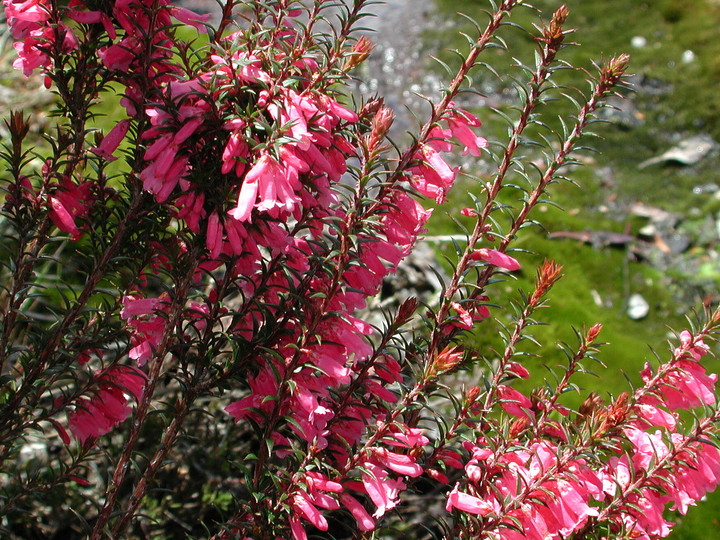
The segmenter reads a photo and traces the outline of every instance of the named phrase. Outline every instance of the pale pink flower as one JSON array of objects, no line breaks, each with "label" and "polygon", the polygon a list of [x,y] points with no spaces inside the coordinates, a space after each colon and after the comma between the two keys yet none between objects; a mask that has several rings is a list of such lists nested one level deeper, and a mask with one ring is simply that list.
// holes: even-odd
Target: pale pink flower
[{"label": "pale pink flower", "polygon": [[454,508],[471,514],[484,516],[496,511],[493,504],[470,494],[459,491],[459,486],[457,483],[453,490],[449,493],[446,505],[446,509],[449,513]]},{"label": "pale pink flower", "polygon": [[[268,153],[263,153],[254,165],[246,174],[241,187],[236,208],[228,212],[238,221],[249,221],[252,210],[256,205],[259,211],[266,211],[276,207],[282,207],[291,212],[299,201],[294,192],[294,186],[290,185],[286,170],[273,158]],[[260,199],[257,205],[255,200]]]},{"label": "pale pink flower", "polygon": [[135,296],[125,296],[122,301],[124,306],[121,312],[121,316],[131,330],[131,348],[128,354],[130,358],[136,361],[138,366],[142,366],[151,359],[164,334],[166,323],[165,313],[170,306],[165,295],[158,298],[139,298]]},{"label": "pale pink flower", "polygon": [[411,181],[412,186],[419,192],[424,195],[433,199],[439,203],[444,202],[447,193],[453,185],[459,169],[452,169],[444,160],[431,144],[421,144],[418,152],[415,157],[420,162],[409,169],[412,174]]},{"label": "pale pink flower", "polygon": [[473,260],[483,260],[489,264],[511,271],[519,270],[520,265],[517,260],[503,252],[494,249],[486,248],[479,248],[474,251],[471,256]]},{"label": "pale pink flower", "polygon": [[459,140],[465,147],[463,155],[469,154],[475,156],[479,156],[482,149],[487,148],[488,144],[486,139],[475,134],[470,128],[473,127],[479,127],[481,123],[478,118],[467,111],[456,107],[451,102],[449,112],[444,118],[449,127],[450,135]]},{"label": "pale pink flower", "polygon": [[398,497],[400,492],[404,490],[406,486],[401,479],[391,479],[385,469],[372,462],[365,462],[362,467],[368,472],[363,472],[361,477],[363,485],[367,494],[376,506],[376,510],[373,515],[376,519],[381,517],[389,510],[395,507],[398,503]]},{"label": "pale pink flower", "polygon": [[[709,347],[704,343],[702,339],[698,339],[694,341],[694,338],[688,330],[683,330],[680,335],[680,339],[682,348],[688,347],[690,349],[685,354],[691,357],[694,361],[699,362],[701,358],[709,352]],[[681,347],[676,348],[674,353],[676,356],[680,354]]]},{"label": "pale pink flower", "polygon": [[400,475],[412,477],[419,477],[423,472],[422,467],[416,463],[414,458],[409,455],[392,452],[384,448],[374,447],[369,449],[373,456],[384,466]]}]

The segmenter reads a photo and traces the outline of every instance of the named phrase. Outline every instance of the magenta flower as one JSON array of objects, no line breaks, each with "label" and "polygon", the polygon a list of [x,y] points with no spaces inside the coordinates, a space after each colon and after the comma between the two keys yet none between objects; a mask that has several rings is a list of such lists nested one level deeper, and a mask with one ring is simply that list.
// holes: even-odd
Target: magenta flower
[{"label": "magenta flower", "polygon": [[108,161],[113,161],[117,159],[113,154],[115,152],[126,135],[130,126],[130,119],[125,119],[116,124],[112,129],[102,140],[99,146],[91,149],[92,152]]},{"label": "magenta flower", "polygon": [[96,375],[96,382],[90,396],[86,395],[73,402],[74,410],[68,414],[68,426],[73,435],[83,443],[90,438],[97,438],[109,432],[127,418],[132,413],[131,409],[127,404],[129,399],[139,400],[145,387],[146,377],[144,373],[138,369],[128,366],[115,366]]}]

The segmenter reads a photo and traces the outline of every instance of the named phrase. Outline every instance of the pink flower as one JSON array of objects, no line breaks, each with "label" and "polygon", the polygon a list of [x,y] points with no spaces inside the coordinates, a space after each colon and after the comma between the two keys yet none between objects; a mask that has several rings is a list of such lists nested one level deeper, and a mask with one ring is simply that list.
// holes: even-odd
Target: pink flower
[{"label": "pink flower", "polygon": [[100,11],[83,11],[76,9],[71,9],[67,11],[67,15],[70,19],[83,24],[92,24],[101,23],[110,38],[115,40],[117,33],[110,18],[104,13]]},{"label": "pink flower", "polygon": [[363,485],[367,493],[377,508],[373,515],[376,519],[381,517],[389,510],[395,507],[398,503],[398,497],[400,492],[405,489],[405,485],[403,481],[399,479],[390,479],[386,470],[372,462],[365,462],[362,467],[368,472],[363,472],[361,477]]},{"label": "pink flower", "polygon": [[383,438],[383,442],[392,446],[398,446],[407,448],[420,447],[427,445],[431,441],[423,434],[423,430],[419,428],[406,428],[401,432],[395,432]]},{"label": "pink flower", "polygon": [[193,27],[204,33],[207,31],[206,24],[210,18],[210,14],[205,14],[201,15],[182,7],[172,6],[170,9],[170,13],[174,18],[183,23]]},{"label": "pink flower", "polygon": [[81,235],[80,230],[76,223],[76,218],[85,216],[90,208],[91,198],[91,184],[87,182],[77,185],[65,177],[48,200],[50,207],[49,216],[53,223],[62,231],[70,234],[73,240],[78,240]]},{"label": "pink flower", "polygon": [[24,1],[3,0],[7,22],[10,28],[12,37],[17,40],[26,38],[32,30],[35,30],[41,27],[49,20],[51,11],[50,1],[44,0],[28,0]]},{"label": "pink flower", "polygon": [[92,152],[108,161],[113,161],[117,159],[113,154],[119,146],[126,135],[130,126],[130,119],[125,119],[116,124],[112,129],[102,140],[99,146],[91,149]]},{"label": "pink flower", "polygon": [[96,438],[106,434],[128,417],[132,411],[127,405],[128,399],[139,400],[145,387],[146,377],[144,373],[135,368],[127,366],[114,366],[96,376],[96,385],[91,391],[93,396],[83,396],[74,402],[75,407],[73,411],[68,414],[68,425],[72,433],[83,443],[89,438]]},{"label": "pink flower", "polygon": [[293,536],[293,540],[308,540],[307,534],[300,520],[293,516],[294,517],[290,517],[289,521],[291,532]]},{"label": "pink flower", "polygon": [[234,131],[230,135],[222,156],[222,160],[223,164],[221,170],[222,175],[234,170],[235,175],[240,177],[246,168],[246,163],[249,156],[248,146],[241,131]]},{"label": "pink flower", "polygon": [[374,447],[369,449],[377,460],[384,466],[400,475],[412,477],[419,477],[423,472],[422,467],[416,463],[414,458],[409,455],[395,453],[383,448]]},{"label": "pink flower", "polygon": [[327,531],[329,526],[327,521],[320,511],[311,503],[306,493],[298,491],[293,498],[293,508],[296,513],[300,513],[317,528],[323,531]]},{"label": "pink flower", "polygon": [[142,367],[152,357],[164,334],[166,323],[165,311],[170,308],[165,295],[158,298],[138,298],[134,296],[125,296],[122,301],[124,306],[120,314],[131,330],[131,343],[132,347],[128,354],[130,358],[136,361]]},{"label": "pink flower", "polygon": [[257,205],[258,211],[266,211],[280,206],[290,212],[300,202],[294,191],[295,186],[290,183],[286,170],[267,153],[263,153],[253,167],[247,172],[241,187],[236,208],[229,212],[237,221],[249,221],[252,209],[256,206],[256,201],[259,197],[260,201]]},{"label": "pink flower", "polygon": [[373,519],[363,506],[353,497],[349,494],[344,492],[339,495],[340,502],[351,514],[355,519],[358,525],[358,529],[361,531],[369,531],[375,529],[375,523]]},{"label": "pink flower", "polygon": [[694,361],[699,362],[701,358],[709,352],[709,347],[704,343],[702,339],[697,339],[695,342],[693,335],[687,330],[683,330],[680,335],[681,347],[676,348],[674,353],[676,356],[680,354],[682,348],[688,348],[686,355],[691,357]]},{"label": "pink flower", "polygon": [[139,38],[132,36],[128,36],[117,43],[105,48],[99,50],[98,55],[106,67],[110,70],[128,72],[133,61],[137,58],[141,51],[142,42]]},{"label": "pink flower", "polygon": [[517,260],[503,252],[494,249],[484,248],[476,249],[471,256],[473,260],[483,260],[489,264],[511,271],[519,270],[520,265]]},{"label": "pink flower", "polygon": [[443,202],[447,193],[454,183],[457,173],[459,169],[452,169],[444,160],[431,144],[421,144],[418,154],[414,157],[421,162],[409,170],[413,173],[411,180],[412,186],[419,192],[424,195],[433,198],[439,203]]},{"label": "pink flower", "polygon": [[466,493],[459,491],[459,486],[457,483],[454,488],[450,493],[447,500],[446,509],[449,513],[454,508],[471,514],[484,516],[494,512],[493,504]]},{"label": "pink flower", "polygon": [[501,401],[500,406],[508,413],[519,418],[531,417],[530,409],[532,409],[532,403],[526,396],[513,388],[506,385],[498,385],[497,390],[498,396]]},{"label": "pink flower", "polygon": [[677,423],[677,419],[673,414],[666,411],[660,407],[661,403],[659,399],[646,393],[635,405],[634,409],[639,419],[643,421],[645,425],[664,427],[674,432]]},{"label": "pink flower", "polygon": [[448,125],[451,136],[457,138],[465,147],[463,155],[470,154],[474,156],[479,156],[482,150],[489,145],[486,139],[475,134],[469,127],[479,127],[481,124],[478,118],[467,111],[456,107],[451,103],[451,107],[449,113],[444,119]]},{"label": "pink flower", "polygon": [[665,404],[670,410],[687,409],[703,405],[712,405],[715,401],[715,388],[718,377],[715,373],[708,375],[703,366],[692,360],[679,360],[673,368],[658,381],[659,391]]}]

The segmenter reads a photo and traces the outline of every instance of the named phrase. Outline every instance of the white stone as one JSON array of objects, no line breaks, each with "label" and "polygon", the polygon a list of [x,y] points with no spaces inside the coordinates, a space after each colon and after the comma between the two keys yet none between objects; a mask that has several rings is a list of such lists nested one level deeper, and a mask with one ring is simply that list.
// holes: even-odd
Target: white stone
[{"label": "white stone", "polygon": [[641,295],[636,293],[630,296],[628,300],[627,314],[630,319],[635,320],[640,320],[648,315],[650,307],[648,303]]},{"label": "white stone", "polygon": [[634,36],[631,40],[631,45],[635,48],[639,48],[637,49],[644,48],[647,44],[647,40],[645,37],[641,36]]}]

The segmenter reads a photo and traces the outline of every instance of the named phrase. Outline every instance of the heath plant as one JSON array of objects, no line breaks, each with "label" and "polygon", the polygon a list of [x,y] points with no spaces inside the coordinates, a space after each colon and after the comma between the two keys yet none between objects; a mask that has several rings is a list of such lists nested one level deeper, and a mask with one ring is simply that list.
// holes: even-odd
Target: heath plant
[{"label": "heath plant", "polygon": [[[24,111],[6,114],[0,226],[0,525],[6,538],[201,538],[257,540],[323,538],[479,538],[502,539],[659,538],[669,535],[668,508],[684,513],[718,485],[716,377],[702,366],[720,324],[720,312],[705,314],[641,372],[642,383],[608,399],[591,394],[575,411],[562,398],[598,354],[600,324],[579,332],[555,381],[523,394],[513,382],[534,377],[523,363],[536,319],[562,269],[550,260],[537,269],[536,285],[511,306],[493,305],[494,289],[522,265],[522,253],[512,245],[569,166],[607,98],[622,84],[629,58],[618,55],[587,72],[588,90],[581,92],[555,83],[568,35],[566,6],[531,30],[537,43],[535,63],[515,73],[519,99],[506,140],[487,143],[477,116],[493,112],[473,109],[472,77],[489,61],[488,48],[507,48],[501,33],[527,1],[488,2],[488,12],[437,99],[428,98],[428,116],[404,145],[387,139],[395,114],[377,97],[352,98],[353,74],[374,48],[361,30],[372,0],[226,0],[217,24],[167,0],[4,0],[7,23],[18,56],[13,65],[27,76],[37,72],[55,96],[53,130],[32,141]],[[419,241],[429,216],[445,199],[460,173],[459,154],[494,164],[492,174],[462,181],[470,188],[462,223],[472,223],[451,255],[454,270],[432,303],[407,298],[381,314],[368,307]],[[504,349],[473,351],[465,337],[502,313]],[[569,99],[578,109],[553,132],[542,120],[543,105],[554,99]],[[110,129],[98,129],[98,116],[119,100]],[[506,191],[522,196],[511,206]]]}]

